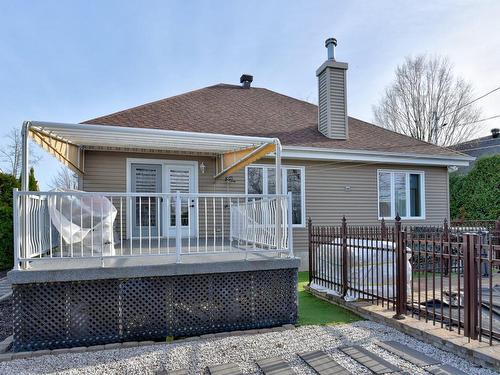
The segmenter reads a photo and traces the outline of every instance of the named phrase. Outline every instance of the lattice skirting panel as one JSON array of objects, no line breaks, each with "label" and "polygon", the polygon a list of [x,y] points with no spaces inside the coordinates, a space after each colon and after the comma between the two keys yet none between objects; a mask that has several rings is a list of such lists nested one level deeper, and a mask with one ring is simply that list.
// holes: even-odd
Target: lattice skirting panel
[{"label": "lattice skirting panel", "polygon": [[24,284],[13,285],[14,317],[14,351],[20,351],[96,345],[124,341],[160,340],[170,336],[178,337],[237,330],[269,327],[297,322],[297,268],[226,273],[118,279]]}]

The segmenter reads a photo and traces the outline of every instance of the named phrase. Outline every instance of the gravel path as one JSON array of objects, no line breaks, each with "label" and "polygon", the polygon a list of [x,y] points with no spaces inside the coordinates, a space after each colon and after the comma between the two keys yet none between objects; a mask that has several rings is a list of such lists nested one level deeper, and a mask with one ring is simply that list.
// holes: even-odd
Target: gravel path
[{"label": "gravel path", "polygon": [[12,312],[12,298],[8,298],[8,299],[0,302],[0,341],[2,341],[8,336],[12,335],[12,327],[13,323]]},{"label": "gravel path", "polygon": [[47,356],[26,360],[19,360],[0,363],[0,373],[5,375],[32,374],[152,374],[161,369],[171,370],[189,368],[191,374],[201,374],[207,365],[230,363],[237,363],[244,374],[254,374],[259,373],[255,360],[279,355],[289,362],[297,375],[310,375],[314,373],[294,354],[299,352],[322,349],[329,353],[333,358],[356,374],[369,374],[370,372],[336,349],[340,346],[351,344],[360,344],[379,354],[410,374],[424,374],[425,372],[374,345],[377,340],[396,340],[406,344],[442,361],[458,368],[470,375],[483,374],[494,374],[494,372],[476,367],[467,361],[409,337],[387,326],[367,321],[355,322],[357,323],[332,326],[308,326],[286,331],[254,335],[237,336],[141,347],[137,348],[103,351],[90,353]]}]

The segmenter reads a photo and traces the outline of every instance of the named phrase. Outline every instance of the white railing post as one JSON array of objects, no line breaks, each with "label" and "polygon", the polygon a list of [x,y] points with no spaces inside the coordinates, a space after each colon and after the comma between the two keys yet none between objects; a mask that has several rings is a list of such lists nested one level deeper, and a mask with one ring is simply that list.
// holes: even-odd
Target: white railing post
[{"label": "white railing post", "polygon": [[13,196],[13,220],[14,220],[13,224],[14,246],[14,269],[19,271],[20,267],[19,261],[20,251],[20,239],[19,235],[20,235],[19,227],[20,223],[19,214],[19,200],[18,189],[14,187]]},{"label": "white railing post", "polygon": [[288,192],[287,197],[287,216],[288,244],[288,253],[289,257],[293,257],[294,256],[293,249],[293,233],[292,202],[292,192]]},{"label": "white railing post", "polygon": [[176,192],[175,211],[175,215],[176,237],[176,262],[179,263],[181,262],[182,238],[181,225],[182,224],[181,219],[181,205],[182,203],[180,193],[179,191]]}]

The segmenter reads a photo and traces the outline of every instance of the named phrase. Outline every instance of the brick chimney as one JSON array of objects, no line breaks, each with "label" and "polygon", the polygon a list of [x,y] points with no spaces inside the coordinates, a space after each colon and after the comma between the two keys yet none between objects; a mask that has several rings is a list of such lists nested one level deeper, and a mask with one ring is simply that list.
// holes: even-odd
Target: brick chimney
[{"label": "brick chimney", "polygon": [[340,139],[344,140],[348,138],[347,93],[346,80],[348,65],[347,63],[339,62],[335,61],[335,49],[338,41],[334,38],[330,38],[325,41],[325,45],[327,49],[327,60],[317,69],[316,74],[318,78],[318,128],[321,133],[332,139]]}]

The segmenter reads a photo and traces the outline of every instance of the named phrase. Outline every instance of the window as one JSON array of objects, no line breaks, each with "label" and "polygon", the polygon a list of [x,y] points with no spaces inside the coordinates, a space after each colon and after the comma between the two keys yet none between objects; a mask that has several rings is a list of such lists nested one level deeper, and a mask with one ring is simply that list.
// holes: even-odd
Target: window
[{"label": "window", "polygon": [[424,200],[424,172],[378,170],[378,213],[379,218],[394,218],[398,213],[403,219],[420,218],[424,218],[424,209],[425,205]]},{"label": "window", "polygon": [[[282,166],[282,181],[283,185],[282,189],[283,193],[292,192],[292,224],[298,226],[303,226],[305,223],[305,211],[304,207],[305,201],[304,167],[296,167]],[[253,165],[246,168],[246,190],[247,194],[276,194],[276,189],[275,166],[261,166]]]}]

